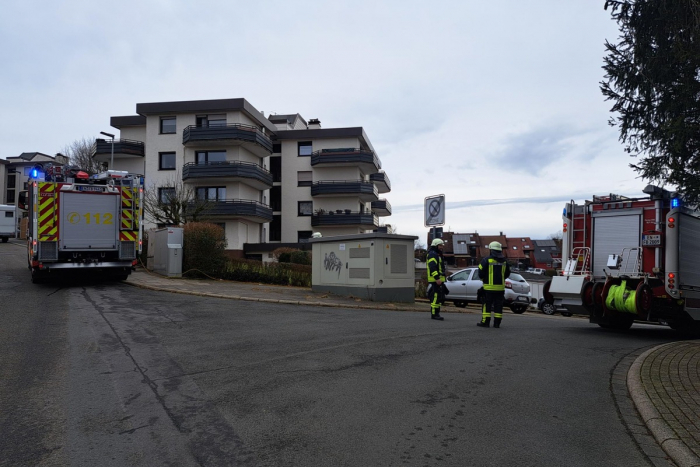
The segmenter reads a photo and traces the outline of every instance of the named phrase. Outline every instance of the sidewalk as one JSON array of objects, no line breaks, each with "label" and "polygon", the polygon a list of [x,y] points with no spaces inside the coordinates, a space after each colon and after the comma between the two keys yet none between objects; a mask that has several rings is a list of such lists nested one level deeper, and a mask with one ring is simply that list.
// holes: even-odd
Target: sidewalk
[{"label": "sidewalk", "polygon": [[[637,413],[664,452],[657,455],[647,452],[654,465],[668,465],[665,455],[680,467],[700,467],[700,341],[680,341],[655,347],[637,356],[626,369],[626,390],[634,403]],[[427,314],[429,310],[428,301],[422,300],[411,303],[396,303],[374,302],[354,297],[312,292],[310,288],[281,286],[218,280],[197,280],[169,278],[138,268],[125,283],[130,285],[148,289],[220,298],[298,305],[422,312]],[[480,309],[475,306],[460,308],[449,305],[443,307],[443,312],[480,314]]]}]

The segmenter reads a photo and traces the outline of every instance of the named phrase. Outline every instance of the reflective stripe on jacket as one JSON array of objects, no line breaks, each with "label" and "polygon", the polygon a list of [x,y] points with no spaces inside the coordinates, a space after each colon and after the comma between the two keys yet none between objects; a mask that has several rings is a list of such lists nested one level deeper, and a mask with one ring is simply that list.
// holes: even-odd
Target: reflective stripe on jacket
[{"label": "reflective stripe on jacket", "polygon": [[426,264],[427,268],[427,278],[429,283],[435,282],[439,279],[445,282],[445,273],[443,259],[439,254],[437,250],[431,249],[427,256],[427,260]]},{"label": "reflective stripe on jacket", "polygon": [[509,265],[505,262],[505,258],[499,259],[490,256],[481,260],[479,267],[479,276],[483,283],[484,290],[489,291],[505,291],[505,280],[510,274],[510,270]]}]

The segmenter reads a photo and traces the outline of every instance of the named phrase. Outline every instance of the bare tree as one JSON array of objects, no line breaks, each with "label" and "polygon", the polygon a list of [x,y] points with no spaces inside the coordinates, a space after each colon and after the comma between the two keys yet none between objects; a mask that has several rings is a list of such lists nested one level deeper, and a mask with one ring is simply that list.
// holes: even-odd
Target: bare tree
[{"label": "bare tree", "polygon": [[559,231],[557,232],[549,235],[549,238],[553,240],[560,250],[561,250],[562,246],[563,232]]},{"label": "bare tree", "polygon": [[144,189],[143,202],[143,207],[147,220],[156,224],[165,225],[183,225],[189,222],[195,222],[207,220],[208,215],[214,203],[204,200],[197,199],[196,194],[193,188],[185,185],[179,175],[175,174],[159,185],[153,184]]},{"label": "bare tree", "polygon": [[86,172],[90,175],[104,171],[103,163],[93,160],[94,148],[94,141],[82,138],[64,147],[62,153],[69,158],[69,164],[78,166],[82,170]]}]

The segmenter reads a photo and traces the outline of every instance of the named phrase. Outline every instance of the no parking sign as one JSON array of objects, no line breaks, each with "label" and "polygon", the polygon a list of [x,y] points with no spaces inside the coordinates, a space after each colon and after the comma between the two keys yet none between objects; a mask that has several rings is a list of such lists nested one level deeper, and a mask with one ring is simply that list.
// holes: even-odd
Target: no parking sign
[{"label": "no parking sign", "polygon": [[440,226],[445,225],[445,194],[431,196],[425,198],[425,227]]}]

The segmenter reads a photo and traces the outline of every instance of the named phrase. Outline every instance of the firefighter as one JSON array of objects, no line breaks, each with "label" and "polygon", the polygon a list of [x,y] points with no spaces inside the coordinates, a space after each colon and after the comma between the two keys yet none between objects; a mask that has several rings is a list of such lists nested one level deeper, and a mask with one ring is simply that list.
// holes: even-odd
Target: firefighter
[{"label": "firefighter", "polygon": [[431,319],[440,320],[445,320],[440,315],[440,308],[445,300],[445,288],[444,284],[445,278],[445,273],[443,257],[444,240],[437,238],[432,241],[430,249],[428,253],[426,262],[429,288],[428,286],[427,296],[430,301],[431,309]]},{"label": "firefighter", "polygon": [[502,320],[502,314],[505,291],[505,279],[509,277],[510,273],[510,268],[506,261],[502,251],[502,245],[498,242],[494,241],[489,244],[490,255],[482,259],[479,265],[479,276],[483,283],[482,316],[481,321],[476,325],[482,327],[489,327],[492,311],[494,316],[494,328],[499,328]]}]

